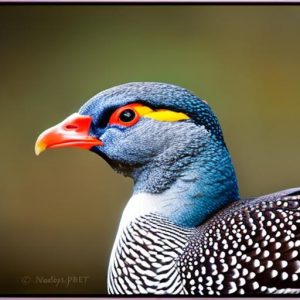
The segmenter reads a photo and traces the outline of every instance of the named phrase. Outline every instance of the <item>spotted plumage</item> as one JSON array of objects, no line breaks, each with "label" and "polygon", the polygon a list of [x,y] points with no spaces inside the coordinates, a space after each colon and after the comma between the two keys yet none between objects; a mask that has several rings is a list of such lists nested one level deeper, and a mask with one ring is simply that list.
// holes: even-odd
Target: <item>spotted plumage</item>
[{"label": "spotted plumage", "polygon": [[99,93],[90,100],[75,114],[56,126],[44,132],[36,143],[36,154],[46,149],[72,146],[88,149],[101,156],[117,171],[134,179],[133,194],[124,210],[111,255],[108,274],[108,293],[118,295],[152,294],[163,295],[243,295],[300,294],[300,187],[256,198],[240,200],[236,176],[229,153],[224,141],[221,128],[216,117],[206,102],[200,99],[185,89],[173,85],[158,83],[129,83]]},{"label": "spotted plumage", "polygon": [[235,294],[244,295],[254,294],[283,293],[287,288],[296,293],[300,292],[300,190],[289,190],[280,193],[249,200],[241,200],[224,209],[207,222],[197,228],[180,258],[180,264],[182,275],[186,282],[185,287],[191,294],[212,295]]},{"label": "spotted plumage", "polygon": [[285,191],[253,199],[239,201],[222,210],[208,221],[196,228],[183,229],[154,214],[145,215],[137,218],[130,222],[120,234],[112,254],[113,258],[109,271],[108,287],[111,294],[170,294],[193,295],[241,295],[281,293],[300,293],[300,189]]}]

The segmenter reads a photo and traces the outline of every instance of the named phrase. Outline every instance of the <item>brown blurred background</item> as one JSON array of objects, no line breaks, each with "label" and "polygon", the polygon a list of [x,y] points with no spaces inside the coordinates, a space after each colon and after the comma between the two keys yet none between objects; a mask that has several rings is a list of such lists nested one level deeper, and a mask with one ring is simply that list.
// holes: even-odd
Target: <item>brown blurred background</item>
[{"label": "brown blurred background", "polygon": [[74,149],[51,150],[36,158],[33,149],[36,138],[41,131],[55,124],[77,110],[86,100],[97,92],[115,85],[132,81],[157,81],[173,83],[186,87],[208,101],[220,119],[228,146],[232,154],[239,179],[242,196],[254,196],[300,185],[300,132],[299,114],[300,110],[300,6],[156,6],[86,5],[82,6],[34,5],[1,5],[0,10],[0,135],[1,139],[0,198],[0,293],[106,293],[106,275],[110,252],[122,210],[131,194],[131,181],[114,173],[105,162],[92,153]]}]

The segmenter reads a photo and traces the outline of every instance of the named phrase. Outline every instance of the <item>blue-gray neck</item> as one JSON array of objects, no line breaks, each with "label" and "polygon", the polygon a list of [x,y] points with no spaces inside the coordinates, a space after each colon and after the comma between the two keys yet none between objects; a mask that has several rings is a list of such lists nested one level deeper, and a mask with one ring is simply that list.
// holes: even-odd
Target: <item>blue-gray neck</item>
[{"label": "blue-gray neck", "polygon": [[[239,199],[239,194],[237,181],[235,173],[228,150],[223,142],[218,141],[212,136],[208,134],[200,134],[200,138],[186,139],[186,143],[182,141],[174,144],[174,147],[169,147],[160,155],[144,167],[136,169],[132,175],[135,181],[134,190],[134,195],[143,194],[152,195],[155,203],[155,211],[152,211],[168,218],[177,225],[185,227],[195,227],[201,224],[210,216],[215,212],[231,202]],[[206,131],[202,127],[201,130]]]}]

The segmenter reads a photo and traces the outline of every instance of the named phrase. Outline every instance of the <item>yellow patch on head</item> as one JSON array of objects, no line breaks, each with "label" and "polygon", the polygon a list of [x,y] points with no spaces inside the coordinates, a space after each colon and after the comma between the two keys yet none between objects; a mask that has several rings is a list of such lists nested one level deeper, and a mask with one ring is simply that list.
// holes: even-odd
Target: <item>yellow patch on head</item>
[{"label": "yellow patch on head", "polygon": [[141,116],[159,121],[166,122],[173,122],[190,119],[186,114],[179,112],[172,111],[167,109],[161,109],[153,110],[150,108],[146,106],[136,106],[135,109],[139,114]]}]

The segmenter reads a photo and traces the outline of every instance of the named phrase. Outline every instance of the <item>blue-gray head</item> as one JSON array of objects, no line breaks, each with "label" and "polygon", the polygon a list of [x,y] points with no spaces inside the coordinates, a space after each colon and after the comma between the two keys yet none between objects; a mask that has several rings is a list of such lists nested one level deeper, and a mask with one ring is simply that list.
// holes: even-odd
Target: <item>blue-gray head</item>
[{"label": "blue-gray head", "polygon": [[222,133],[218,120],[208,105],[186,89],[170,84],[146,82],[134,82],[111,88],[96,95],[81,107],[78,114],[72,115],[63,122],[41,134],[36,144],[36,152],[38,153],[47,148],[54,148],[71,146],[89,149],[104,158],[115,170],[133,178],[134,182],[134,194],[140,194],[145,193],[149,195],[158,196],[156,212],[166,216],[179,225],[190,227],[196,226],[204,221],[208,216],[228,203],[239,198],[237,181],[228,151],[224,142]]}]

